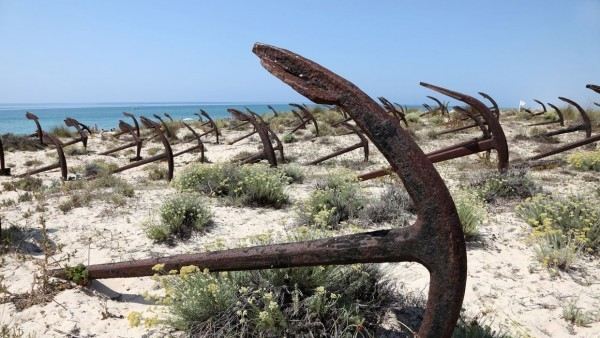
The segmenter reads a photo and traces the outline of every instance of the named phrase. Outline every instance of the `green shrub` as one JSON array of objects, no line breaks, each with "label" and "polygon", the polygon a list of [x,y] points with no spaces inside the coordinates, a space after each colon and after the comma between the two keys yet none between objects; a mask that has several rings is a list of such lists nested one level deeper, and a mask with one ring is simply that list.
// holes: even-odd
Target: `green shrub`
[{"label": "green shrub", "polygon": [[576,152],[568,156],[567,160],[569,164],[573,167],[578,170],[593,171],[600,171],[600,149],[595,151],[582,151]]},{"label": "green shrub", "polygon": [[192,266],[183,267],[178,274],[159,277],[167,296],[160,301],[168,306],[171,316],[170,324],[191,336],[204,337],[372,337],[386,310],[397,299],[392,285],[375,265],[352,265],[348,266],[326,266],[234,272],[211,273]]},{"label": "green shrub", "polygon": [[418,112],[411,112],[407,114],[406,113],[405,117],[408,122],[414,123],[418,123],[420,120],[420,113]]},{"label": "green shrub", "polygon": [[581,327],[585,327],[594,322],[594,317],[593,313],[589,313],[578,307],[575,301],[569,301],[563,309],[562,316],[566,321],[573,325]]},{"label": "green shrub", "polygon": [[64,153],[69,156],[87,155],[88,153],[87,149],[81,146],[77,146],[74,145],[64,148]]},{"label": "green shrub", "polygon": [[284,190],[287,180],[285,176],[276,169],[261,165],[238,166],[233,164],[196,164],[186,168],[174,179],[173,186],[180,191],[193,191],[216,196],[227,196],[234,202],[250,206],[265,206],[279,208],[286,204],[289,199]]},{"label": "green shrub", "polygon": [[74,168],[73,171],[81,174],[86,177],[101,176],[105,176],[110,174],[114,170],[118,168],[116,164],[104,161],[105,160],[93,160],[95,161],[87,162],[81,167]]},{"label": "green shrub", "polygon": [[39,142],[37,138],[31,137],[24,135],[17,135],[10,133],[0,135],[2,139],[2,143],[5,151],[34,151],[43,149],[43,146]]},{"label": "green shrub", "polygon": [[294,134],[288,133],[283,136],[282,141],[285,143],[292,143],[297,142],[297,140]]},{"label": "green shrub", "polygon": [[462,318],[459,318],[457,325],[453,333],[452,338],[511,338],[511,336],[505,333],[500,332],[493,329],[490,326],[475,319],[474,320],[466,321]]},{"label": "green shrub", "polygon": [[208,226],[212,221],[212,216],[199,194],[190,193],[178,194],[167,199],[160,208],[160,224],[149,224],[147,230],[147,235],[152,239],[159,242],[166,241],[173,238],[186,239],[190,237],[192,232],[202,230]]},{"label": "green shrub", "polygon": [[342,221],[358,216],[358,212],[364,207],[364,200],[356,177],[350,173],[344,173],[340,174],[329,174],[324,181],[318,184],[316,188],[305,203],[299,213],[300,222],[307,224],[316,226],[320,228],[335,228]]},{"label": "green shrub", "polygon": [[168,174],[168,169],[164,166],[163,166],[156,164],[152,164],[154,165],[147,166],[144,170],[148,172],[148,178],[151,180],[155,181],[160,180],[164,180],[167,178]]},{"label": "green shrub", "polygon": [[286,164],[279,167],[278,166],[279,169],[285,177],[287,177],[291,184],[292,183],[302,183],[304,180],[305,176],[304,171],[300,165],[296,164]]},{"label": "green shrub", "polygon": [[85,265],[81,264],[71,267],[65,267],[65,273],[68,280],[72,281],[76,284],[86,286],[89,282],[89,273]]},{"label": "green shrub", "polygon": [[150,147],[152,148],[148,148],[147,151],[148,155],[153,156],[157,154],[161,151],[161,148],[159,147]]},{"label": "green shrub", "polygon": [[402,186],[395,184],[389,184],[386,188],[383,194],[378,198],[370,200],[360,212],[360,219],[367,224],[388,222],[398,226],[406,226],[414,213],[414,207],[408,194]]},{"label": "green shrub", "polygon": [[60,138],[68,138],[73,137],[74,134],[65,126],[56,126],[51,129],[50,128],[49,134]]},{"label": "green shrub", "polygon": [[509,199],[520,199],[530,197],[537,193],[541,192],[541,187],[535,183],[529,174],[524,170],[510,170],[505,173],[499,173],[495,172],[478,177],[471,182],[469,186],[476,188],[481,197],[488,203],[493,202],[500,198]]},{"label": "green shrub", "polygon": [[538,194],[517,206],[517,214],[534,228],[534,235],[544,236],[548,234],[555,234],[573,241],[577,245],[581,244],[588,251],[597,253],[600,248],[600,209],[596,203],[585,198],[576,196],[558,197]]},{"label": "green shrub", "polygon": [[464,235],[466,240],[470,240],[476,238],[479,234],[479,229],[482,224],[486,220],[487,214],[484,201],[476,194],[466,191],[461,191],[454,195],[455,204],[458,215],[461,222]]},{"label": "green shrub", "polygon": [[26,191],[33,192],[40,191],[43,187],[43,182],[41,179],[29,176],[19,179],[15,181],[4,182],[2,183],[4,190],[11,191],[21,190]]},{"label": "green shrub", "polygon": [[35,159],[31,160],[28,160],[24,162],[24,165],[28,167],[35,166],[39,166],[39,165],[43,164],[43,162],[39,160]]},{"label": "green shrub", "polygon": [[33,200],[33,195],[31,193],[27,192],[18,196],[18,201],[19,203],[24,202],[28,202]]},{"label": "green shrub", "polygon": [[92,194],[86,191],[81,192],[77,192],[71,195],[63,202],[59,203],[58,208],[60,210],[64,213],[66,213],[75,208],[79,208],[81,207],[88,206],[93,199],[94,198]]}]

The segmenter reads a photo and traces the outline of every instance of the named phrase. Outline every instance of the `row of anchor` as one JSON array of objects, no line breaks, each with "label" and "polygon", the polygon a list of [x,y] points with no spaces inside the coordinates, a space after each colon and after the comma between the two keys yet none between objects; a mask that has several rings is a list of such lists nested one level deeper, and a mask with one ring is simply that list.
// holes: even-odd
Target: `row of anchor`
[{"label": "row of anchor", "polygon": [[[482,136],[425,154],[408,132],[407,108],[380,97],[377,103],[352,83],[314,62],[287,50],[258,43],[252,49],[268,72],[317,104],[332,105],[346,117],[334,125],[345,127],[359,138],[358,143],[308,163],[314,165],[344,153],[363,148],[367,160],[369,151],[369,139],[389,162],[390,167],[361,175],[360,179],[365,180],[394,173],[401,179],[416,208],[418,220],[411,226],[309,241],[200,253],[182,254],[173,256],[87,266],[90,279],[137,277],[154,275],[153,266],[162,263],[167,271],[191,265],[207,268],[212,272],[343,264],[413,261],[424,265],[430,273],[430,284],[426,307],[417,337],[450,337],[459,316],[464,295],[467,275],[467,259],[464,238],[455,206],[445,184],[432,164],[481,152],[496,151],[498,168],[502,173],[509,168],[509,148],[500,119],[500,108],[491,96],[483,92],[479,93],[491,106],[472,96],[427,83],[420,83],[423,87],[464,103],[464,107],[453,107],[454,111],[472,124],[440,132],[445,134],[478,127]],[[217,143],[220,133],[216,123],[203,111],[199,116],[208,119],[204,124],[209,130],[199,134],[186,124],[199,143],[193,147],[173,154],[168,126],[158,114],[154,116],[159,122],[140,116],[141,123],[153,133],[143,138],[136,117],[126,113],[133,121],[134,127],[123,121],[119,121],[120,134],[129,134],[134,141],[103,153],[107,154],[135,146],[138,154],[132,163],[113,171],[118,172],[155,161],[168,161],[170,179],[173,175],[173,158],[194,148],[204,152],[203,135],[214,134]],[[231,142],[235,143],[257,133],[263,146],[261,153],[242,159],[242,164],[265,160],[274,166],[284,159],[283,144],[264,118],[249,110],[245,112],[229,108],[233,118],[253,127],[252,132]],[[526,163],[599,141],[600,134],[593,135],[591,121],[585,110],[573,100],[559,97],[561,101],[573,106],[579,113],[582,120],[571,126],[563,127],[565,122],[561,112],[552,104],[559,117],[556,121],[562,128],[546,133],[547,136],[583,131],[585,135],[582,140],[569,143],[522,161]],[[80,138],[64,143],[43,131],[36,116],[28,113],[27,117],[36,123],[39,142],[53,144],[59,154],[59,163],[25,173],[20,176],[33,174],[60,167],[64,179],[67,171],[63,147],[80,142],[85,146],[91,130],[74,119],[64,122],[78,130]],[[145,159],[140,158],[141,142],[158,137],[166,149],[164,153]],[[307,106],[295,105],[298,123],[293,132],[312,122],[318,137],[318,122]],[[426,105],[424,114],[450,115],[447,104],[430,95],[437,108]],[[50,272],[54,277],[67,278],[65,269],[55,269]],[[588,88],[600,94],[600,86],[588,84]],[[531,112],[535,117],[544,113],[545,107],[541,102],[544,112]],[[2,170],[6,170],[2,155]],[[206,160],[201,152],[201,161]]]}]

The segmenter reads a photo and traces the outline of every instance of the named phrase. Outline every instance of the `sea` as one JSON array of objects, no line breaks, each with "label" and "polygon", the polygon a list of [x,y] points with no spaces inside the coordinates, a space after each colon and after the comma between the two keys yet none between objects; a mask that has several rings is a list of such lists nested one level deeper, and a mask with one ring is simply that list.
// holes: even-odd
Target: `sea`
[{"label": "sea", "polygon": [[214,119],[231,117],[226,109],[233,108],[243,111],[247,108],[261,115],[271,112],[266,105],[270,105],[280,112],[290,111],[292,107],[283,103],[245,103],[241,102],[233,103],[224,102],[218,103],[168,102],[170,103],[115,103],[79,104],[0,104],[0,134],[8,133],[19,134],[32,134],[35,130],[34,122],[25,118],[25,112],[31,112],[38,116],[43,129],[49,130],[57,126],[64,126],[64,119],[68,117],[74,118],[91,128],[95,127],[99,129],[110,130],[116,128],[120,119],[130,122],[128,117],[123,116],[123,112],[130,112],[137,116],[141,115],[154,119],[153,114],[157,114],[168,120],[162,113],[168,113],[175,119],[197,119],[196,113],[203,109]]}]

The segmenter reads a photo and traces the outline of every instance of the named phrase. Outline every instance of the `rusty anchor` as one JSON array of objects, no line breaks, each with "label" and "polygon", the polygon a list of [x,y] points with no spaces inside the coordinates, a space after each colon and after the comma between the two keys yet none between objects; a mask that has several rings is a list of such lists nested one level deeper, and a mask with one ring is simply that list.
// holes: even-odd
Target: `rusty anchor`
[{"label": "rusty anchor", "polygon": [[[136,124],[136,128],[135,128],[123,121],[119,119],[119,127],[121,132],[130,134],[132,138],[132,141],[118,147],[99,153],[99,155],[109,155],[119,151],[133,147],[136,147],[136,156],[130,159],[130,163],[131,162],[142,160],[141,153],[143,142],[139,135],[139,125]],[[133,117],[135,122],[137,123],[137,120]]]},{"label": "rusty anchor", "polygon": [[174,122],[175,121],[169,113],[166,112],[162,114],[164,115],[164,116],[168,118],[171,122]]},{"label": "rusty anchor", "polygon": [[[235,119],[249,123],[254,126],[255,131],[259,136],[263,145],[262,151],[258,153],[239,160],[243,164],[260,162],[258,161],[265,159],[269,162],[270,166],[275,167],[277,166],[277,159],[275,153],[275,148],[280,152],[280,156],[283,162],[284,161],[283,146],[276,134],[270,129],[268,125],[259,115],[252,112],[246,113],[240,111],[236,109],[230,108],[228,111]],[[276,147],[273,147],[271,137],[276,143]]]},{"label": "rusty anchor", "polygon": [[314,116],[306,106],[294,103],[290,103],[289,105],[297,108],[301,111],[303,115],[300,114],[294,110],[291,111],[301,120],[300,124],[296,127],[292,129],[293,130],[289,133],[293,133],[300,129],[305,129],[308,122],[312,122],[315,128],[315,133],[318,138],[319,134],[319,130],[317,121]]},{"label": "rusty anchor", "polygon": [[0,176],[10,176],[11,174],[11,168],[6,167],[5,160],[4,148],[3,147],[2,138],[0,135]]},{"label": "rusty anchor", "polygon": [[[589,84],[585,86],[587,87],[586,88],[590,89],[594,91],[599,94],[600,94],[600,86],[598,85]],[[593,102],[595,103],[593,104],[599,107],[600,107],[600,103]]]},{"label": "rusty anchor", "polygon": [[200,127],[208,126],[209,130],[208,130],[198,136],[202,137],[205,136],[212,134],[211,133],[215,135],[216,140],[216,144],[219,144],[219,138],[221,134],[217,125],[207,112],[202,109],[200,109],[200,114],[207,119],[207,122],[204,122]]},{"label": "rusty anchor", "polygon": [[[229,142],[228,141],[228,145],[232,145],[237,143],[257,133],[256,127],[253,126],[253,130],[252,131],[233,140]],[[245,107],[246,111],[251,114],[256,115],[258,115],[252,111],[247,107]],[[246,124],[250,123],[247,119],[243,124]],[[242,124],[241,124],[237,126],[241,126]]]},{"label": "rusty anchor", "polygon": [[88,131],[85,130],[77,120],[73,118],[67,117],[64,121],[65,125],[69,127],[74,127],[77,131],[79,135],[79,137],[69,141],[63,143],[63,147],[64,147],[75,144],[81,142],[84,148],[87,148],[88,135]]},{"label": "rusty anchor", "polygon": [[[417,221],[411,226],[295,243],[286,243],[192,254],[187,254],[125,262],[94,265],[86,267],[90,279],[153,276],[152,266],[162,263],[167,271],[190,265],[206,268],[213,272],[364,263],[400,262],[404,261],[417,262],[425,266],[430,274],[430,283],[425,311],[417,336],[423,338],[450,338],[459,316],[465,290],[467,274],[467,261],[464,237],[454,203],[443,181],[433,166],[407,132],[375,102],[353,84],[315,63],[289,51],[257,43],[253,50],[265,68],[300,93],[317,103],[338,104],[350,114],[358,125],[380,150],[402,180],[417,209]],[[66,278],[65,270],[57,269],[50,272],[53,276]]]},{"label": "rusty anchor", "polygon": [[184,149],[173,154],[173,158],[181,155],[187,153],[198,150],[200,151],[200,162],[203,163],[207,162],[206,158],[205,157],[205,147],[202,141],[201,137],[190,125],[183,121],[180,122],[189,130],[196,141],[197,145]]},{"label": "rusty anchor", "polygon": [[[500,110],[495,100],[489,95],[483,92],[479,92],[480,95],[489,101],[493,105],[490,107],[488,107],[494,117],[499,121],[500,115]],[[469,129],[479,127],[479,125],[477,121],[474,122],[476,123],[468,125],[446,130],[445,130],[434,135],[438,136],[442,136],[441,135],[453,133]],[[466,120],[470,119],[473,120],[473,117],[467,114],[464,109],[458,109],[456,110],[467,116],[463,119]],[[486,120],[481,121],[485,124],[487,124]]]},{"label": "rusty anchor", "polygon": [[60,167],[61,171],[61,176],[62,180],[67,180],[68,172],[67,163],[65,155],[63,149],[63,145],[61,141],[57,138],[45,132],[42,132],[43,143],[44,142],[50,143],[54,145],[57,152],[58,158],[58,162],[53,164],[33,169],[23,174],[17,175],[16,177],[20,178],[33,175],[55,169]]},{"label": "rusty anchor", "polygon": [[268,108],[273,112],[275,117],[278,117],[279,115],[277,111],[277,110],[274,109],[271,105],[267,105]]},{"label": "rusty anchor", "polygon": [[[150,157],[146,158],[112,170],[111,173],[118,173],[153,162],[164,160],[166,160],[168,164],[168,169],[167,180],[171,182],[174,172],[174,155],[170,144],[159,124],[148,119],[141,115],[140,119],[143,125],[147,128],[153,129],[157,136],[161,141],[166,152]],[[133,130],[129,128],[124,124],[123,126],[130,134],[134,134]]]},{"label": "rusty anchor", "polygon": [[405,124],[406,127],[408,127],[408,123],[406,119],[405,114],[403,110],[399,110],[388,100],[384,97],[378,97],[378,99],[382,104],[385,110],[397,119]]},{"label": "rusty anchor", "polygon": [[359,137],[360,141],[353,145],[344,148],[322,157],[308,163],[308,165],[315,165],[330,159],[341,155],[359,148],[363,148],[364,154],[364,162],[368,162],[369,154],[369,145],[368,140],[358,128],[346,122],[342,122],[341,125],[348,129]]},{"label": "rusty anchor", "polygon": [[[500,172],[504,172],[508,169],[509,163],[509,158],[508,147],[503,129],[501,125],[486,105],[473,97],[444,88],[421,82],[420,84],[425,87],[463,102],[467,104],[477,111],[484,120],[480,123],[476,123],[479,127],[485,122],[488,132],[484,132],[484,138],[477,138],[434,151],[427,154],[428,159],[433,163],[440,162],[481,152],[488,151],[493,149],[497,151],[498,168]],[[374,171],[360,175],[359,180],[363,181],[389,175],[391,171],[387,168]]]},{"label": "rusty anchor", "polygon": [[564,116],[559,108],[551,103],[547,104],[556,112],[558,116],[558,120],[546,121],[540,122],[527,125],[528,126],[536,126],[552,124],[558,123],[561,125],[559,126],[564,126]]},{"label": "rusty anchor", "polygon": [[39,141],[39,142],[42,146],[46,146],[46,144],[44,141],[44,132],[39,121],[39,118],[34,114],[30,112],[26,112],[26,114],[25,115],[27,119],[34,121],[34,122],[36,126],[36,132],[30,135],[30,136],[34,137],[38,137]]},{"label": "rusty anchor", "polygon": [[166,122],[157,114],[153,114],[154,118],[156,118],[160,123],[166,135],[169,139],[174,139],[175,137],[175,135],[171,130]]},{"label": "rusty anchor", "polygon": [[421,117],[426,115],[433,114],[435,112],[433,108],[429,105],[426,103],[422,104],[422,105],[426,110],[426,112],[422,114],[421,113]]},{"label": "rusty anchor", "polygon": [[479,96],[480,95],[490,102],[492,106],[490,107],[489,108],[499,122],[500,119],[500,114],[501,112],[499,107],[497,103],[493,97],[484,92],[478,92]]},{"label": "rusty anchor", "polygon": [[590,138],[592,131],[591,120],[586,112],[580,105],[573,101],[567,98],[563,97],[559,97],[560,100],[565,102],[575,107],[579,113],[581,117],[581,122],[577,124],[564,128],[548,132],[539,135],[537,136],[544,137],[549,137],[579,131],[585,131],[585,138]]},{"label": "rusty anchor", "polygon": [[[123,112],[122,114],[127,117],[130,117],[133,121],[136,133],[139,138],[140,136],[140,129],[139,124],[134,114],[127,112]],[[128,131],[125,131],[121,129],[113,134],[113,137],[117,138],[122,135],[128,133]]]},{"label": "rusty anchor", "polygon": [[600,135],[592,136],[591,122],[588,115],[582,107],[574,101],[560,96],[559,99],[572,105],[579,111],[582,117],[582,123],[571,127],[565,128],[556,132],[564,133],[578,131],[585,131],[586,135],[583,140],[573,142],[565,144],[562,146],[552,149],[548,151],[531,157],[526,160],[530,161],[537,160],[557,154],[576,148],[596,142],[600,140]]},{"label": "rusty anchor", "polygon": [[438,106],[437,110],[440,111],[442,116],[445,115],[449,115],[449,113],[446,105],[441,102],[440,100],[435,97],[431,96],[425,96],[428,98],[434,101]]}]

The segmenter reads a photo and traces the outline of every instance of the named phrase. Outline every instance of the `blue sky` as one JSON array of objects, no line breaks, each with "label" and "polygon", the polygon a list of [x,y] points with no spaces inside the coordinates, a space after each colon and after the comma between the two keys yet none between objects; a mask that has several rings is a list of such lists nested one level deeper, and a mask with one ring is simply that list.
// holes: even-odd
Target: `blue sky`
[{"label": "blue sky", "polygon": [[418,86],[420,80],[472,94],[482,90],[497,98],[504,107],[517,105],[519,99],[553,101],[560,95],[570,97],[586,105],[600,100],[600,96],[584,88],[586,83],[600,83],[600,0],[543,1],[233,1],[54,1],[0,0],[0,103],[17,102],[63,102],[260,101],[283,102],[302,100],[300,96],[265,71],[251,52],[252,43],[258,41],[284,47],[314,60],[352,81],[372,96],[385,96],[397,102],[421,104],[431,92]]}]

